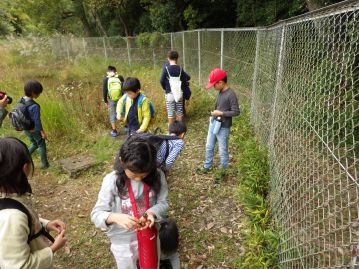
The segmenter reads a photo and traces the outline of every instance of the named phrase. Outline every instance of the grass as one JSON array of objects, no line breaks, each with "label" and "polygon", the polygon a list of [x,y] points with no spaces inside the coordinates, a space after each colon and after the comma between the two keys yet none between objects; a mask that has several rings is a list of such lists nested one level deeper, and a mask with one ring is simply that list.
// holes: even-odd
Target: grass
[{"label": "grass", "polygon": [[233,159],[237,160],[237,165],[233,168],[239,177],[239,185],[237,189],[237,196],[245,214],[248,218],[245,224],[245,228],[243,232],[243,239],[242,244],[248,251],[244,252],[242,256],[234,262],[236,268],[279,268],[278,261],[278,248],[279,238],[275,231],[275,226],[270,217],[270,211],[268,201],[268,197],[270,176],[266,150],[258,145],[252,131],[252,127],[249,122],[248,108],[244,106],[241,117],[236,120],[233,127],[234,135],[233,142],[236,146],[236,154]]}]

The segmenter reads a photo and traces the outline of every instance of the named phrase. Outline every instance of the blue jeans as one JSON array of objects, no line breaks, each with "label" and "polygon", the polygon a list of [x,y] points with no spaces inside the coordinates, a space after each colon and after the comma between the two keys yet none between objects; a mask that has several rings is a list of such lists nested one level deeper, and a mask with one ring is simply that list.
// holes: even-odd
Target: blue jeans
[{"label": "blue jeans", "polygon": [[220,131],[216,135],[212,133],[212,124],[210,124],[208,131],[206,147],[206,155],[204,164],[204,168],[208,169],[212,168],[213,162],[215,145],[218,139],[219,154],[220,160],[220,166],[223,168],[227,168],[229,160],[228,145],[229,136],[230,132],[230,128],[221,128]]},{"label": "blue jeans", "polygon": [[29,149],[30,154],[31,154],[38,148],[39,148],[39,152],[42,165],[43,168],[45,168],[49,166],[49,163],[47,159],[46,143],[44,139],[42,138],[41,133],[40,131],[32,131],[32,132],[25,130],[24,132],[29,139],[32,144]]}]

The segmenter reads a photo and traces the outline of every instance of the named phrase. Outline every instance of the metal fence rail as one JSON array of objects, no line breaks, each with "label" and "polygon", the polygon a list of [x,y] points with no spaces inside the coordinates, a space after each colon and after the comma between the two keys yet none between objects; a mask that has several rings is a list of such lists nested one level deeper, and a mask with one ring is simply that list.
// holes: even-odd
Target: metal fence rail
[{"label": "metal fence rail", "polygon": [[357,257],[359,253],[359,185],[358,181],[359,163],[358,159],[359,149],[359,1],[347,1],[312,13],[281,22],[266,28],[206,29],[164,34],[156,47],[141,47],[135,38],[112,37],[106,38],[88,38],[60,37],[50,40],[48,45],[56,56],[68,58],[94,56],[104,57],[141,65],[162,66],[168,50],[175,49],[180,53],[180,63],[199,85],[205,85],[211,68],[220,67],[228,71],[230,84],[240,93],[241,101],[250,103],[252,121],[259,141],[268,148],[271,168],[271,207],[280,236],[279,262],[283,268],[359,268]]}]

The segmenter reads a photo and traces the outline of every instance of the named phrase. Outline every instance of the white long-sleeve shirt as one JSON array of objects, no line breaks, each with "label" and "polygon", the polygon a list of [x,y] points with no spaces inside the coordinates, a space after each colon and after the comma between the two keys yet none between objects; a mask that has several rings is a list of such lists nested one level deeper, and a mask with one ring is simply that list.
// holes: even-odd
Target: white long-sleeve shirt
[{"label": "white long-sleeve shirt", "polygon": [[[115,224],[109,225],[105,224],[107,219],[111,213],[119,213],[128,214],[133,216],[132,207],[129,197],[125,199],[120,198],[116,184],[117,177],[115,170],[105,176],[100,191],[98,195],[98,199],[91,213],[91,219],[98,228],[103,228],[107,229],[107,234],[112,243],[130,243],[134,237],[137,237],[134,230],[129,231]],[[160,219],[167,213],[168,205],[168,186],[164,175],[162,171],[158,170],[161,177],[161,188],[159,193],[155,194],[151,189],[149,194],[150,202],[150,207],[148,210],[156,214],[157,218]],[[140,181],[131,180],[131,184],[134,195],[136,201],[138,214],[141,216],[146,212],[144,201],[144,183]]]}]

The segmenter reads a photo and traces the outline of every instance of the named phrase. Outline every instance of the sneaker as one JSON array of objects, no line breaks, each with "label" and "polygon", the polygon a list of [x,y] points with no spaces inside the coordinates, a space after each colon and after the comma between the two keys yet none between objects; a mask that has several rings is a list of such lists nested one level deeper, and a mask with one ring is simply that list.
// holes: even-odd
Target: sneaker
[{"label": "sneaker", "polygon": [[222,182],[226,177],[226,170],[222,169],[218,169],[220,170],[216,171],[215,176],[215,183],[218,184]]},{"label": "sneaker", "polygon": [[199,174],[207,174],[211,172],[212,168],[211,168],[200,167],[196,169],[196,173]]},{"label": "sneaker", "polygon": [[40,169],[44,170],[48,169],[50,165],[49,164],[48,162],[46,165],[41,165]]},{"label": "sneaker", "polygon": [[117,131],[118,130],[112,130],[110,134],[111,134],[112,137],[117,137],[119,135]]}]

